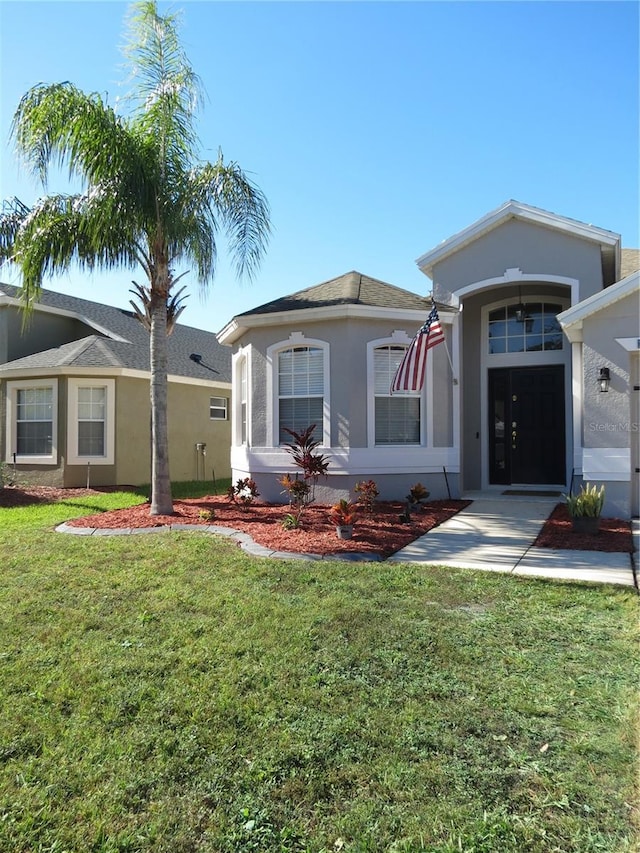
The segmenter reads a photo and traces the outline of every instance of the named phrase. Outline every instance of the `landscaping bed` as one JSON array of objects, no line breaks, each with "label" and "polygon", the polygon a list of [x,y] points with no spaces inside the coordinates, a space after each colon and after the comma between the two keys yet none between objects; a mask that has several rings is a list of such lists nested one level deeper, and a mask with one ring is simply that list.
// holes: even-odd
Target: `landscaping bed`
[{"label": "landscaping bed", "polygon": [[[281,525],[289,506],[268,504],[258,501],[244,507],[219,494],[197,498],[174,500],[174,514],[170,516],[150,516],[148,502],[74,519],[68,522],[71,526],[122,529],[145,528],[179,524],[214,525],[229,527],[249,534],[256,543],[273,550],[322,555],[356,552],[387,557],[456,514],[471,502],[460,500],[430,501],[412,514],[409,524],[398,520],[406,505],[400,502],[376,502],[374,515],[370,516],[360,513],[351,540],[339,540],[328,517],[329,507],[311,504],[304,512],[300,529],[287,530]],[[565,505],[558,504],[547,520],[534,543],[535,547],[560,549],[631,553],[634,549],[629,521],[612,518],[600,518],[600,532],[596,535],[574,533]],[[66,489],[42,486],[0,488],[0,507],[16,507],[95,495],[117,489]],[[209,512],[213,517],[202,517]]]},{"label": "landscaping bed", "polygon": [[207,496],[202,498],[178,500],[174,501],[174,514],[170,516],[150,516],[148,503],[123,509],[79,518],[69,522],[71,526],[103,528],[143,528],[178,524],[211,525],[229,527],[247,533],[260,545],[278,551],[325,555],[351,552],[366,553],[387,557],[468,506],[471,501],[449,500],[431,501],[412,514],[410,522],[401,522],[399,518],[405,508],[401,502],[377,502],[372,516],[360,514],[354,528],[352,540],[339,540],[334,526],[329,519],[329,507],[320,505],[311,505],[304,510],[299,528],[287,530],[281,525],[290,508],[286,505],[277,505],[255,502],[245,507],[232,502],[226,496]]},{"label": "landscaping bed", "polygon": [[626,552],[631,553],[634,549],[630,522],[614,518],[600,518],[599,532],[595,534],[576,533],[572,529],[572,520],[564,504],[558,504],[548,518],[534,543],[535,547],[558,549],[585,550],[607,552]]}]

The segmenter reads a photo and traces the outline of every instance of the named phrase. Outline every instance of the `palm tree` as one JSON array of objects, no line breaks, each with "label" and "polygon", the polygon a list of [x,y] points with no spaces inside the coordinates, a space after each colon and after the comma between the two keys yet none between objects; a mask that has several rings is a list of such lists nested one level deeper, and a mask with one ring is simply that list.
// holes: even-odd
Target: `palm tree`
[{"label": "palm tree", "polygon": [[67,165],[70,177],[80,179],[81,191],[74,194],[50,194],[39,199],[30,210],[17,207],[0,217],[0,260],[11,260],[21,271],[25,311],[36,301],[44,276],[66,271],[73,262],[83,270],[141,267],[147,279],[150,344],[152,436],[151,515],[170,514],[173,510],[169,472],[167,416],[167,308],[178,262],[191,264],[203,289],[213,277],[217,261],[216,236],[223,230],[239,276],[253,277],[264,254],[270,229],[268,202],[235,162],[225,162],[221,151],[214,163],[199,161],[195,119],[202,102],[202,88],[180,44],[176,15],[159,15],[155,0],[144,0],[132,6],[126,50],[133,85],[123,115],[115,111],[98,93],[86,94],[68,82],[33,87],[21,99],[10,130],[17,151],[45,188],[50,165]]}]

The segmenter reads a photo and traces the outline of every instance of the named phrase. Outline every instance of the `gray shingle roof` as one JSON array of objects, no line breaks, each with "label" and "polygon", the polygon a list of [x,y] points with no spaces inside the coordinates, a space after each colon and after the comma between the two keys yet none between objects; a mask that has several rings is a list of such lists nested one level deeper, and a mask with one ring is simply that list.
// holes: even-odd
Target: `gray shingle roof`
[{"label": "gray shingle roof", "polygon": [[621,264],[620,279],[624,279],[633,272],[640,270],[640,249],[635,249],[631,248],[625,249],[621,249]]},{"label": "gray shingle roof", "polygon": [[[77,315],[87,323],[87,336],[56,348],[36,353],[3,365],[12,369],[73,366],[92,367],[118,367],[146,371],[150,371],[149,335],[130,311],[43,289],[38,304]],[[214,333],[178,324],[168,340],[169,374],[205,380],[231,381],[231,350],[219,344]],[[0,293],[12,298],[20,299],[20,288],[0,283]],[[200,354],[203,362],[219,372],[214,373],[188,358],[192,352]]]},{"label": "gray shingle roof", "polygon": [[238,315],[238,317],[348,304],[387,308],[429,310],[431,303],[430,299],[362,274],[356,271],[352,271],[338,277],[269,302]]}]

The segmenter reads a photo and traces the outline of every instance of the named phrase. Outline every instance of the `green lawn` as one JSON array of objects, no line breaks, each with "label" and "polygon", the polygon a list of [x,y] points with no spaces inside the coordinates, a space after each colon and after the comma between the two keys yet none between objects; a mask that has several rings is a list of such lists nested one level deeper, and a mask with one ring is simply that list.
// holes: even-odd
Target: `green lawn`
[{"label": "green lawn", "polygon": [[21,853],[144,851],[164,853],[431,851],[435,853],[620,853],[637,850],[637,803],[638,597],[629,589],[552,583],[487,574],[397,564],[282,561],[250,558],[228,541],[193,532],[99,538],[54,534],[51,527],[65,518],[141,498],[120,493],[25,509],[0,509],[0,850]]}]

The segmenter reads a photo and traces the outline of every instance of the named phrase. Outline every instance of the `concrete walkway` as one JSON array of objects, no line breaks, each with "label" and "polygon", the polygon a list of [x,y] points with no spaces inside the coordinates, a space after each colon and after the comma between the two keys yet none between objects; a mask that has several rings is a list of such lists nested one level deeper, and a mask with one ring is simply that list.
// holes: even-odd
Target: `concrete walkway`
[{"label": "concrete walkway", "polygon": [[420,563],[427,565],[444,565],[461,568],[511,573],[515,575],[552,578],[557,580],[586,581],[636,586],[637,566],[633,566],[640,546],[640,526],[636,520],[634,524],[635,554],[535,548],[533,543],[544,522],[559,501],[557,497],[528,497],[481,493],[470,493],[463,496],[474,501],[471,505],[447,521],[394,554],[388,561]]}]

